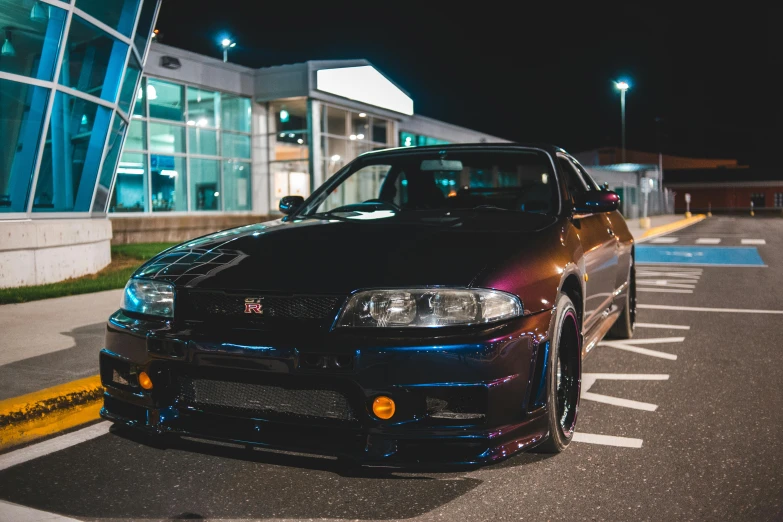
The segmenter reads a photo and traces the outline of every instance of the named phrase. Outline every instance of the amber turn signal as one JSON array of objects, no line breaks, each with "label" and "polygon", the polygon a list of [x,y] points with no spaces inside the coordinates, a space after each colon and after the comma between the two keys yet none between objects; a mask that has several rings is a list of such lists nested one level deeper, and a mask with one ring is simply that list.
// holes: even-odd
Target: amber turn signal
[{"label": "amber turn signal", "polygon": [[374,415],[380,419],[387,420],[393,416],[396,410],[395,402],[391,398],[384,396],[378,396],[373,400],[372,408]]},{"label": "amber turn signal", "polygon": [[138,380],[139,384],[143,389],[148,390],[152,389],[153,387],[152,381],[146,372],[143,371],[138,374]]}]

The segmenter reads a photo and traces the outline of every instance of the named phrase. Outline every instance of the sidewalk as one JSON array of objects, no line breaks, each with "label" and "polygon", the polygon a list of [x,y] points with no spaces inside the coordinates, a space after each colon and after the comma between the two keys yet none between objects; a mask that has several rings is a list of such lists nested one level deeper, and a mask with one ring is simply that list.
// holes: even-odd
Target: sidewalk
[{"label": "sidewalk", "polygon": [[704,219],[704,215],[695,215],[687,220],[684,215],[676,214],[672,215],[653,216],[650,218],[652,226],[648,229],[641,228],[639,218],[631,219],[627,220],[628,228],[636,241],[644,240],[688,226]]},{"label": "sidewalk", "polygon": [[[95,420],[101,404],[102,391],[98,377],[98,353],[103,346],[106,320],[119,306],[122,289],[37,301],[28,303],[0,305],[0,432],[0,451],[11,446]],[[704,216],[695,216],[686,220],[683,215],[652,216],[652,229],[641,229],[638,218],[627,222],[635,240],[640,241],[687,226],[701,220]]]}]

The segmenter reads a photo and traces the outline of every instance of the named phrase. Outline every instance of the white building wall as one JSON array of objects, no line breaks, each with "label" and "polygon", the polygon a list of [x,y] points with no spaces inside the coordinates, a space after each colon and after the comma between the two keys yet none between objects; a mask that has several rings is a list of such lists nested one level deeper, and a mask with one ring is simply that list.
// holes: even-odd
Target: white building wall
[{"label": "white building wall", "polygon": [[268,110],[266,104],[253,102],[252,107],[252,162],[251,166],[252,178],[251,184],[252,188],[252,206],[254,214],[269,215],[270,189],[269,153],[268,136]]},{"label": "white building wall", "polygon": [[323,106],[322,103],[316,100],[310,100],[310,108],[311,145],[310,150],[311,156],[311,164],[313,180],[312,187],[317,188],[325,181],[324,168],[321,143],[321,122]]},{"label": "white building wall", "polygon": [[94,273],[110,264],[110,243],[112,236],[111,222],[107,219],[77,219],[43,220],[0,221],[0,237],[4,238],[0,245],[0,288],[46,284]]},{"label": "white building wall", "polygon": [[510,142],[508,140],[477,131],[418,115],[414,115],[406,119],[402,119],[398,125],[398,132],[406,132],[423,135],[444,140],[453,143],[477,143]]},{"label": "white building wall", "polygon": [[[225,63],[220,60],[157,43],[151,44],[143,74],[168,79],[181,83],[188,83],[210,89],[237,94],[250,97],[254,97],[254,73],[252,69],[231,63]],[[161,66],[161,59],[164,55],[176,58],[180,61],[180,67],[176,69],[169,69]]]}]

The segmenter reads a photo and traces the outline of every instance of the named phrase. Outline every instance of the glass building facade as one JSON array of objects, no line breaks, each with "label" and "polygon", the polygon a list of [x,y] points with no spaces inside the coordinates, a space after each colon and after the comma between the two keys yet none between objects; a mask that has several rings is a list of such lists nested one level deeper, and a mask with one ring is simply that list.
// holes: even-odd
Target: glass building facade
[{"label": "glass building facade", "polygon": [[131,121],[130,112],[158,8],[158,0],[0,0],[0,24],[2,47],[0,54],[0,218],[70,216],[87,216],[106,213],[113,176],[125,135]]},{"label": "glass building facade", "polygon": [[132,101],[132,114],[128,134],[116,171],[116,179],[108,208],[113,213],[146,213],[217,211],[252,211],[251,184],[251,154],[252,104],[250,98],[148,76],[144,76]]},{"label": "glass building facade", "polygon": [[274,213],[281,197],[288,195],[308,196],[313,185],[314,171],[319,170],[319,178],[325,180],[359,155],[370,150],[382,149],[394,146],[393,123],[388,119],[365,112],[320,102],[302,97],[273,101],[268,104],[268,135],[270,155],[270,177],[272,185],[270,207]]}]

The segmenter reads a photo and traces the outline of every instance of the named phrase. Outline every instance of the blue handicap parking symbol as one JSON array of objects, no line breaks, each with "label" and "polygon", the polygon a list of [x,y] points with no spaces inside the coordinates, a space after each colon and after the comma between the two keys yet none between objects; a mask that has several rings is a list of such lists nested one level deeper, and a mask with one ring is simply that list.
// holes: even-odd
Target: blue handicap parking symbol
[{"label": "blue handicap parking symbol", "polygon": [[681,264],[715,266],[765,266],[756,247],[673,246],[636,245],[636,259],[637,263],[658,264]]}]

